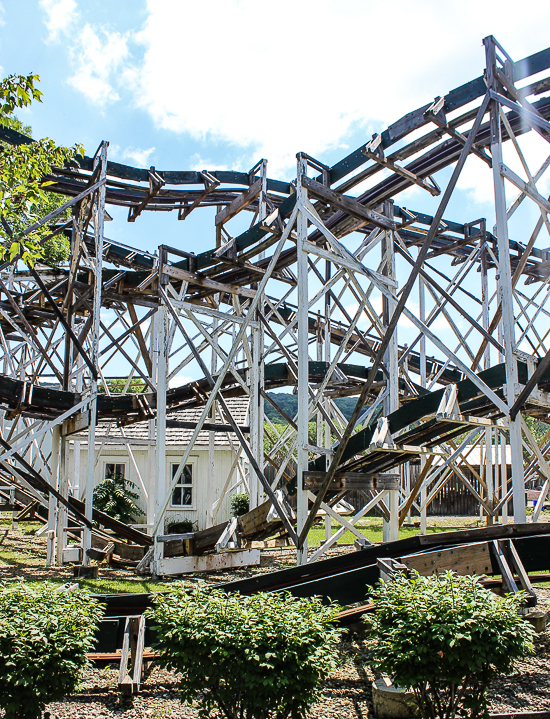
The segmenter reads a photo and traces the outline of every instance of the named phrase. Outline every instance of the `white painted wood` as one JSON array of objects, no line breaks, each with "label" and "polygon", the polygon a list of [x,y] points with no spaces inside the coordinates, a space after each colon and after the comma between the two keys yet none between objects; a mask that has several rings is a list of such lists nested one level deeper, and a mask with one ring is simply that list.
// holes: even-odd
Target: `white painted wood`
[{"label": "white painted wood", "polygon": [[165,576],[198,572],[211,571],[256,565],[260,564],[261,553],[259,549],[251,549],[234,552],[230,552],[197,556],[168,558],[155,561],[151,563],[151,571],[158,576]]}]

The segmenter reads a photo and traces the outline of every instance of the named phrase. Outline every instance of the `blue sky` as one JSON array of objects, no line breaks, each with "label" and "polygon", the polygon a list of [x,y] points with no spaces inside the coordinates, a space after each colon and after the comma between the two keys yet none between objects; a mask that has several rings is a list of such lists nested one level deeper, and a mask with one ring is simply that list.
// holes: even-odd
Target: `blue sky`
[{"label": "blue sky", "polygon": [[[519,9],[516,2],[409,0],[277,0],[214,0],[205,4],[174,0],[0,0],[0,65],[2,74],[38,72],[45,100],[18,115],[33,128],[34,137],[52,136],[59,144],[83,143],[88,154],[93,154],[101,139],[110,141],[109,159],[136,166],[162,169],[249,169],[262,157],[268,158],[268,175],[282,180],[295,177],[295,152],[304,151],[331,165],[409,111],[480,75],[484,68],[483,37],[493,33],[515,60],[549,46],[550,4],[532,0]],[[115,209],[105,234],[130,245],[154,251],[160,242],[199,252],[214,245],[214,228],[210,214],[197,212],[183,223],[165,213],[145,213],[133,224],[126,223],[126,213]],[[460,222],[487,216],[492,227],[491,173],[477,158],[471,157],[445,216]],[[397,203],[433,214],[438,202],[416,187],[396,199]],[[531,133],[523,140],[526,156],[536,168],[544,158],[545,143]],[[533,225],[538,213],[532,208],[518,215],[518,233],[526,219]],[[543,231],[539,246],[549,245],[549,238]],[[510,165],[517,168],[517,158],[509,157]],[[449,173],[443,173],[439,180],[442,185]]]}]

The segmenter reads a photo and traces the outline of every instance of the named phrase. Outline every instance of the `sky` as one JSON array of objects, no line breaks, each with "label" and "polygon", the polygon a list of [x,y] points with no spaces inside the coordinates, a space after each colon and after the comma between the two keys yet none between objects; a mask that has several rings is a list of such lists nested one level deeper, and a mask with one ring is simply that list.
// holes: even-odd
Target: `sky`
[{"label": "sky", "polygon": [[[109,159],[131,165],[166,170],[233,169],[247,171],[261,158],[268,158],[268,177],[290,180],[295,176],[295,152],[304,151],[330,166],[407,113],[482,74],[484,65],[483,37],[492,33],[515,60],[543,49],[549,44],[550,3],[531,0],[519,9],[516,2],[408,0],[212,0],[207,3],[164,0],[0,0],[0,67],[2,75],[38,73],[44,101],[18,113],[21,120],[32,126],[34,137],[50,136],[63,146],[81,142],[92,156],[101,140],[109,140]],[[150,250],[165,242],[196,253],[214,246],[213,217],[194,212],[186,222],[178,222],[174,213],[145,213],[133,224],[126,223],[126,213],[115,209],[105,234],[132,246]],[[490,171],[479,159],[470,157],[445,217],[462,222],[486,216],[492,228],[492,184]],[[417,187],[396,198],[398,203],[433,215],[437,201]],[[545,143],[531,132],[522,141],[527,158],[536,168],[544,158]],[[518,168],[518,160],[510,156],[511,167]]]}]

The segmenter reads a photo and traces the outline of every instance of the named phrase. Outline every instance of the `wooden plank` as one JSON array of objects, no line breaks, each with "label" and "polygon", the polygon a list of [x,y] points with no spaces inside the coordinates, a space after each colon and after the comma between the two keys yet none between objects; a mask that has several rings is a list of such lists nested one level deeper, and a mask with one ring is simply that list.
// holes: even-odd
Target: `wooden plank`
[{"label": "wooden plank", "polygon": [[310,194],[317,198],[327,202],[357,219],[371,223],[378,227],[395,230],[396,226],[395,223],[384,216],[360,204],[355,198],[338,193],[332,190],[313,179],[304,177],[301,182],[308,190]]},{"label": "wooden plank", "polygon": [[163,274],[188,282],[191,284],[215,290],[218,292],[226,292],[230,294],[234,294],[249,297],[255,297],[256,291],[236,285],[229,285],[215,281],[200,275],[194,274],[171,265],[163,265]]},{"label": "wooden plank", "polygon": [[263,526],[266,522],[267,515],[271,506],[271,502],[267,501],[259,505],[254,509],[239,517],[239,531],[242,536],[247,536],[254,533],[257,527]]},{"label": "wooden plank", "polygon": [[177,557],[159,560],[155,564],[155,573],[160,576],[164,576],[194,572],[214,571],[253,565],[258,565],[260,562],[261,552],[257,549],[249,549],[251,550],[234,551],[217,554],[208,554],[200,556],[182,557]]},{"label": "wooden plank", "polygon": [[[203,551],[214,548],[219,538],[225,529],[226,524],[225,522],[209,528],[196,532],[194,538],[194,548],[196,552]],[[165,552],[167,546],[170,544],[166,542],[165,547]]]},{"label": "wooden plank", "polygon": [[118,685],[120,692],[124,695],[132,695],[132,680],[128,673],[128,662],[130,647],[130,617],[127,616],[124,634],[122,650],[120,658],[120,663],[118,681]]},{"label": "wooden plank", "polygon": [[236,215],[240,211],[248,206],[260,194],[262,187],[262,181],[260,178],[252,185],[245,192],[238,196],[228,205],[215,216],[215,225],[222,225]]},{"label": "wooden plank", "polygon": [[138,622],[135,654],[133,662],[133,673],[132,677],[133,683],[133,692],[134,694],[139,692],[142,677],[144,653],[145,630],[146,622],[145,617],[142,615],[136,618]]},{"label": "wooden plank", "polygon": [[492,573],[492,566],[489,542],[482,542],[441,550],[414,555],[409,555],[399,559],[407,568],[416,570],[421,576],[429,576],[434,573],[440,573],[451,570],[460,575],[479,575]]}]

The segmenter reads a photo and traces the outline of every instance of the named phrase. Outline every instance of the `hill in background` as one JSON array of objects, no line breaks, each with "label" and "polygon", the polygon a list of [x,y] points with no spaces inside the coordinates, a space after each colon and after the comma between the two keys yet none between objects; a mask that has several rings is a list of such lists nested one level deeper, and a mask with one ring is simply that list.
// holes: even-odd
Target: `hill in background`
[{"label": "hill in background", "polygon": [[[292,418],[297,414],[297,395],[289,393],[282,393],[268,392],[269,396],[281,407],[286,414]],[[357,401],[357,397],[344,397],[335,399],[335,403],[347,420],[349,420]],[[273,424],[286,424],[286,422],[270,403],[264,400],[265,413]]]}]

